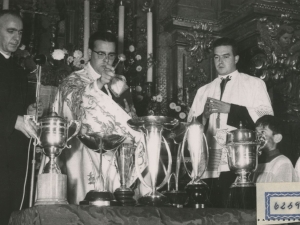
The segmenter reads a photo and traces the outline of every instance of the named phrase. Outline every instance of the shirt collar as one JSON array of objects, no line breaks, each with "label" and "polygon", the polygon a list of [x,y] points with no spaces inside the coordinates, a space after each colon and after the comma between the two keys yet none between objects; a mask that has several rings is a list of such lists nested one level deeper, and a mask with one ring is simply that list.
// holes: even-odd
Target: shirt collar
[{"label": "shirt collar", "polygon": [[10,58],[11,54],[3,53],[5,52],[1,51],[0,52],[6,59]]},{"label": "shirt collar", "polygon": [[267,163],[271,161],[278,156],[281,155],[279,150],[277,149],[270,151],[262,151],[262,153],[260,157],[258,159],[258,163]]},{"label": "shirt collar", "polygon": [[218,78],[223,79],[228,77],[228,75],[231,79],[235,77],[236,75],[237,77],[238,71],[236,70],[231,73],[226,75],[218,75]]},{"label": "shirt collar", "polygon": [[93,80],[96,80],[101,77],[101,74],[97,73],[91,65],[89,61],[86,66],[87,70],[88,70],[88,74],[92,77]]}]

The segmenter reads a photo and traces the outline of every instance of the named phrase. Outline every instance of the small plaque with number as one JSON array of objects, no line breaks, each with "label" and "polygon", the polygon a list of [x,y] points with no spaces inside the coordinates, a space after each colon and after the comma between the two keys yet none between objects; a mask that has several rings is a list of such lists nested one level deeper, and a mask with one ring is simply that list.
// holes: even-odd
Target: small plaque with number
[{"label": "small plaque with number", "polygon": [[257,191],[257,220],[258,224],[276,224],[289,223],[300,222],[300,183],[293,182],[293,183],[256,183]]}]

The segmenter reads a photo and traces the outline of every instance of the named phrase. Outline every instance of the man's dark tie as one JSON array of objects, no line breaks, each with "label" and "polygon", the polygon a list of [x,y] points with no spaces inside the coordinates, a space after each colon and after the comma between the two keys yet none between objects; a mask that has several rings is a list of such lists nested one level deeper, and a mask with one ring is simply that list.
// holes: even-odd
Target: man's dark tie
[{"label": "man's dark tie", "polygon": [[[230,81],[231,77],[229,76],[225,77],[227,78],[222,78],[222,82],[221,80],[220,87],[221,91],[220,100],[222,100],[223,92],[224,94],[225,87],[228,81]],[[216,121],[216,127],[219,128],[220,128],[220,113],[218,113]]]},{"label": "man's dark tie", "polygon": [[221,92],[220,99],[221,101],[225,88],[225,87],[228,81],[230,81],[231,77],[229,76],[225,77],[227,78],[223,78],[220,84]]}]

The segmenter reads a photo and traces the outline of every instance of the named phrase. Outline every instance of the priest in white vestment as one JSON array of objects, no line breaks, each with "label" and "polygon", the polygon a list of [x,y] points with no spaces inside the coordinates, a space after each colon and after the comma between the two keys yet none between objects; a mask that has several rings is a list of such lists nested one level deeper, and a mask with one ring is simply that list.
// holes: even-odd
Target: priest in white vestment
[{"label": "priest in white vestment", "polygon": [[[221,173],[229,170],[226,152],[222,148],[216,141],[214,137],[217,129],[223,129],[230,131],[238,128],[241,122],[244,128],[255,130],[254,122],[260,117],[268,114],[273,116],[273,111],[265,83],[260,79],[237,71],[236,64],[239,59],[237,52],[236,44],[234,40],[229,38],[220,38],[215,41],[213,45],[214,49],[214,63],[219,76],[209,83],[198,90],[189,113],[188,121],[191,121],[192,117],[197,117],[199,121],[205,126],[209,149],[209,161],[207,169],[202,178],[219,178]],[[226,178],[223,180],[212,181],[213,185],[217,185],[218,193],[224,191],[221,189],[228,189],[229,185],[234,181],[234,176],[231,178]],[[223,207],[224,205],[216,203],[218,206]],[[221,194],[224,199],[226,194]]]},{"label": "priest in white vestment", "polygon": [[[139,143],[141,134],[131,129],[127,124],[128,119],[135,115],[135,111],[132,102],[130,93],[128,88],[120,97],[115,97],[107,86],[115,75],[114,69],[112,65],[116,57],[116,38],[109,32],[97,32],[90,36],[89,45],[89,52],[90,62],[86,65],[84,69],[75,72],[63,80],[59,87],[59,91],[56,99],[55,106],[61,116],[70,120],[75,119],[81,121],[82,125],[80,133],[85,134],[97,132],[102,135],[116,134],[126,136],[126,142]],[[59,158],[59,163],[63,172],[68,176],[68,200],[70,204],[77,204],[84,199],[87,192],[91,190],[100,189],[103,184],[99,180],[99,153],[97,153],[80,142],[78,138],[73,138],[69,143],[73,147],[64,150]],[[120,187],[120,182],[114,162],[112,162],[112,155],[109,151],[103,154],[102,170],[108,179],[108,190],[113,193],[116,188]],[[140,156],[143,156],[143,147],[140,147],[141,152]],[[135,159],[143,162],[143,159]],[[140,195],[139,191],[137,191],[136,195]]]}]

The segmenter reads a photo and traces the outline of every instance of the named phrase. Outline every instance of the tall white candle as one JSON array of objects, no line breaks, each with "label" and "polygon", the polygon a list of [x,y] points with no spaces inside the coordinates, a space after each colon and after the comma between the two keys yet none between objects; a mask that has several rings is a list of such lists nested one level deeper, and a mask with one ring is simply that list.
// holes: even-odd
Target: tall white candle
[{"label": "tall white candle", "polygon": [[84,54],[84,58],[88,59],[88,44],[90,33],[90,4],[89,0],[84,0],[84,44],[83,48]]},{"label": "tall white candle", "polygon": [[3,10],[8,9],[9,9],[9,0],[3,0]]},{"label": "tall white candle", "polygon": [[119,9],[119,13],[118,30],[118,52],[119,54],[123,53],[124,49],[124,27],[125,13],[124,15],[125,8],[122,4],[122,0],[120,3]]},{"label": "tall white candle", "polygon": [[[147,14],[147,57],[149,58],[153,53],[153,22],[152,13],[150,10]],[[153,80],[153,65],[151,65],[149,69],[148,67],[147,74],[147,82],[152,82]]]}]

